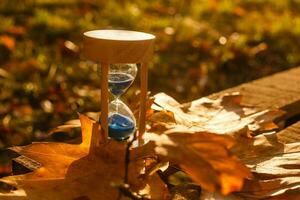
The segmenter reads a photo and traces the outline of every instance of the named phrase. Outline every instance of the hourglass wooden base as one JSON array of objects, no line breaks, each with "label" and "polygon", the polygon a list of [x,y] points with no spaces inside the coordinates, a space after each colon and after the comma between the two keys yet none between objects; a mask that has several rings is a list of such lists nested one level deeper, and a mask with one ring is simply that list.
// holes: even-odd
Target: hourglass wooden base
[{"label": "hourglass wooden base", "polygon": [[138,124],[139,131],[137,136],[141,138],[145,131],[147,91],[148,71],[148,63],[153,55],[153,49],[155,36],[151,34],[141,32],[121,30],[97,30],[93,31],[84,32],[84,54],[89,59],[100,63],[101,65],[101,125],[104,138],[108,139],[108,76],[109,64],[130,63],[141,63],[140,75],[141,79],[140,110]]}]

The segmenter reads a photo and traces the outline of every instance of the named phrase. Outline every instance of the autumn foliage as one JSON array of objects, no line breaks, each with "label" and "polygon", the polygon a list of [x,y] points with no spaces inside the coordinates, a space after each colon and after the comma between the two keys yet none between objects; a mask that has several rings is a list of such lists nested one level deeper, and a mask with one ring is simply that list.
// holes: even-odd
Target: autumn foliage
[{"label": "autumn foliage", "polygon": [[[218,99],[202,98],[186,104],[180,104],[168,95],[161,93],[154,96],[154,100],[148,100],[152,105],[148,110],[148,130],[143,137],[144,145],[137,139],[126,142],[119,142],[111,140],[104,144],[99,124],[85,115],[79,115],[82,133],[82,142],[78,144],[73,144],[50,142],[41,142],[22,147],[12,147],[11,149],[27,159],[31,159],[38,163],[36,169],[29,173],[5,177],[0,181],[17,189],[0,194],[7,199],[63,199],[67,197],[71,199],[85,198],[90,199],[114,199],[118,198],[149,199],[173,199],[181,195],[179,188],[184,186],[189,188],[191,183],[201,186],[197,189],[202,189],[201,199],[254,198],[275,197],[298,187],[297,173],[288,167],[297,163],[297,144],[285,144],[285,151],[280,152],[279,145],[283,145],[280,141],[268,138],[277,133],[269,131],[278,128],[272,121],[284,113],[278,110],[260,110],[240,105],[241,96],[237,93],[222,96]],[[179,184],[175,184],[170,181],[172,176],[176,177],[179,172],[184,174],[187,179]],[[224,127],[225,120],[229,127]],[[284,159],[289,158],[289,163]],[[284,162],[285,168],[281,167]]]},{"label": "autumn foliage", "polygon": [[[0,0],[0,116],[1,120],[0,127],[0,174],[10,175],[0,179],[0,199],[61,199],[65,200],[122,199],[197,199],[212,200],[269,199],[273,200],[299,199],[299,140],[296,135],[289,136],[275,131],[279,128],[274,121],[284,113],[276,109],[266,110],[241,105],[241,95],[233,93],[213,99],[202,98],[181,105],[170,96],[186,101],[300,64],[300,49],[298,44],[300,32],[299,2],[282,0],[270,1],[200,0],[121,0]],[[115,28],[139,30],[155,34],[157,39],[155,56],[149,70],[149,89],[154,92],[165,92],[169,94],[159,93],[148,101],[147,122],[147,132],[144,136],[144,144],[139,146],[136,140],[122,143],[114,141],[103,143],[98,122],[100,99],[98,68],[94,63],[84,60],[81,56],[82,32],[100,28]],[[126,97],[133,110],[137,108],[135,84]],[[19,155],[13,157],[13,171],[10,157],[5,157],[3,153],[7,147]],[[16,163],[22,170],[14,168]],[[77,120],[77,112],[82,113]]]}]

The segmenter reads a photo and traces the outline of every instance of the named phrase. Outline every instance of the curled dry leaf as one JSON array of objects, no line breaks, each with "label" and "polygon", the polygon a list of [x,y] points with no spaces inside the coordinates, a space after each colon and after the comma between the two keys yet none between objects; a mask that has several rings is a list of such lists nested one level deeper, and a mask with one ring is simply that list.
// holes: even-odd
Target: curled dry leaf
[{"label": "curled dry leaf", "polygon": [[[151,108],[155,111],[152,118],[150,131],[160,135],[153,137],[156,145],[155,149],[158,154],[167,159],[180,165],[191,177],[194,181],[202,186],[205,190],[214,191],[220,187],[222,194],[227,194],[233,191],[239,191],[243,185],[243,179],[251,176],[249,170],[242,164],[238,161],[237,157],[233,156],[229,150],[232,146],[233,142],[233,138],[241,138],[241,140],[249,140],[257,134],[279,128],[272,121],[285,113],[279,110],[258,110],[252,107],[241,106],[241,102],[242,96],[237,93],[229,94],[223,96],[218,99],[203,98],[184,104],[180,104],[172,98],[163,93],[155,95],[155,101]],[[247,155],[260,150],[260,148],[254,148],[249,153],[245,147],[249,147],[249,142],[246,145],[238,140],[239,145],[245,148],[245,151],[241,151],[235,146],[234,153],[242,159],[247,157]],[[217,143],[215,140],[210,141],[211,137],[222,137],[225,137]],[[232,198],[239,199],[241,196],[230,196],[225,199]],[[164,115],[164,121],[160,120]],[[217,136],[213,133],[221,134]],[[167,114],[171,112],[173,115]],[[223,197],[220,193],[219,197]],[[228,138],[229,135],[233,137]]]},{"label": "curled dry leaf", "polygon": [[154,113],[148,118],[148,121],[150,122],[169,123],[176,123],[173,112],[168,111],[164,110],[162,110],[162,111]]},{"label": "curled dry leaf", "polygon": [[258,132],[268,130],[276,129],[277,127],[272,121],[285,113],[279,110],[267,110],[259,111],[254,108],[240,105],[241,99],[241,95],[237,93],[229,94],[225,95],[218,99],[213,100],[205,97],[185,104],[180,104],[171,97],[163,93],[160,93],[154,96],[156,100],[152,106],[152,110],[160,111],[165,110],[173,113],[175,122],[169,120],[165,125],[166,129],[171,131],[176,130],[178,133],[182,128],[187,132],[193,133],[198,132],[208,132],[220,134],[235,135],[241,134],[250,136]]},{"label": "curled dry leaf", "polygon": [[[299,167],[300,165],[300,144],[299,139],[296,135],[285,130],[282,131],[277,133],[275,132],[264,133],[251,138],[237,138],[237,142],[233,150],[238,157],[250,168],[254,175],[254,179],[247,180],[243,188],[240,192],[232,194],[226,197],[216,193],[211,193],[205,192],[201,199],[204,200],[245,200],[243,199],[252,200],[258,199],[279,200],[295,200],[300,198],[300,181],[299,177],[300,171]],[[298,121],[298,128],[300,125]]]},{"label": "curled dry leaf", "polygon": [[[48,135],[51,135],[55,133],[64,132],[70,132],[72,129],[81,127],[81,123],[79,119],[74,119],[66,122],[62,125],[60,125],[54,128],[48,132]],[[94,120],[99,119],[100,113],[98,112],[88,112],[84,114]]]},{"label": "curled dry leaf", "polygon": [[[300,155],[300,141],[299,132],[300,122],[278,133],[270,130],[278,128],[272,121],[284,113],[278,110],[266,110],[258,111],[254,108],[240,106],[240,95],[225,96],[216,100],[212,100],[204,98],[185,104],[181,105],[170,97],[164,94],[158,94],[156,100],[156,104],[151,107],[159,113],[164,109],[174,113],[174,121],[170,120],[163,124],[156,122],[152,123],[151,131],[158,132],[161,134],[153,139],[157,146],[156,151],[163,157],[170,156],[171,160],[181,164],[180,165],[190,176],[206,190],[202,191],[201,199],[206,200],[226,200],[257,199],[298,199],[300,196],[300,188],[299,169],[300,163],[299,159]],[[211,149],[207,149],[201,154],[193,143],[188,141],[193,139],[191,137],[201,136],[204,132],[196,132],[199,130],[204,130],[210,132],[215,132],[222,135],[227,134],[232,136],[236,143],[231,149],[231,152],[239,158],[246,166],[250,168],[254,175],[253,179],[247,180],[241,190],[225,196],[217,192],[212,193],[207,191],[210,186],[204,186],[203,181],[197,181],[194,172],[204,176],[201,172],[201,169],[205,169],[206,175],[210,175],[211,169],[207,167],[200,167],[199,157],[209,163],[209,159],[217,153],[220,146],[215,147],[211,145]],[[173,138],[174,133],[185,139],[186,145],[182,146],[183,142]],[[229,162],[229,160],[224,158],[222,164]],[[217,187],[221,187],[222,182],[218,182]],[[252,137],[247,137],[250,131]],[[214,163],[213,167],[219,166]],[[209,138],[206,135],[202,138]],[[208,181],[215,181],[215,178]],[[156,125],[160,127],[155,129]],[[207,157],[204,156],[206,152]],[[198,167],[192,167],[198,165]]]},{"label": "curled dry leaf", "polygon": [[[99,124],[91,120],[87,116],[80,115],[80,119],[82,131],[82,143],[78,145],[61,143],[34,143],[30,145],[22,147],[13,147],[12,150],[41,164],[43,166],[28,174],[4,177],[0,181],[16,186],[17,190],[6,193],[0,194],[0,199],[9,199],[52,200],[54,199],[59,200],[76,199],[85,196],[88,200],[109,199],[116,199],[119,191],[112,187],[110,183],[122,181],[124,176],[124,158],[126,143],[122,143],[114,141],[110,141],[104,144],[99,131]],[[156,175],[151,176],[146,180],[140,180],[140,173],[143,168],[143,160],[133,151],[129,168],[129,185],[137,191],[142,190],[156,199],[160,199],[164,191],[164,184],[162,184]]]},{"label": "curled dry leaf", "polygon": [[[135,101],[131,102],[129,106],[130,106],[130,107],[133,111],[134,115],[136,118],[137,119],[139,118],[140,106],[140,102],[136,100],[140,98],[139,93],[137,94],[135,94],[135,99]],[[151,115],[152,117],[153,111],[151,108],[151,107],[154,102],[154,98],[152,97],[148,97],[146,103],[146,119],[148,119]],[[149,93],[148,94],[149,96]]]},{"label": "curled dry leaf", "polygon": [[68,132],[74,128],[80,127],[81,126],[80,121],[81,120],[73,119],[75,120],[70,120],[68,121],[63,125],[58,126],[55,128],[51,130],[50,130],[48,134],[51,135],[55,133],[62,132]]},{"label": "curled dry leaf", "polygon": [[14,50],[14,49],[16,45],[15,39],[14,38],[7,35],[1,35],[0,38],[0,44],[4,44],[2,45],[6,46],[6,48],[10,50]]},{"label": "curled dry leaf", "polygon": [[286,195],[289,196],[300,195],[300,181],[299,177],[300,171],[299,167],[300,165],[300,144],[299,139],[289,143],[290,137],[281,137],[284,135],[288,134],[288,131],[284,130],[278,133],[273,132],[261,134],[250,139],[244,139],[244,141],[240,141],[234,150],[236,151],[245,164],[250,167],[255,176],[255,180],[247,181],[243,189],[239,194],[241,196],[253,199],[270,198],[276,199],[279,194],[282,199],[286,199],[284,193],[291,191],[298,191],[298,193],[290,193]]},{"label": "curled dry leaf", "polygon": [[240,163],[237,158],[230,153],[229,150],[234,143],[233,139],[228,136],[204,132],[194,134],[183,132],[171,132],[166,135],[164,134],[160,135],[152,133],[146,133],[144,136],[145,140],[150,140],[154,146],[155,152],[159,155],[161,159],[169,161],[177,164],[197,183],[202,187],[210,191],[214,191],[220,188],[223,194],[227,194],[231,192],[240,190],[243,184],[243,179],[251,177],[251,174],[247,167]]}]

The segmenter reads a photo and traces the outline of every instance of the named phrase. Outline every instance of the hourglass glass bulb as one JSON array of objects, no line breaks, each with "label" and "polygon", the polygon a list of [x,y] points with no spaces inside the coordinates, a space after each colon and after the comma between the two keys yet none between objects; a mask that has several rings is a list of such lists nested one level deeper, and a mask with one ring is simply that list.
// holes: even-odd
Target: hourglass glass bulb
[{"label": "hourglass glass bulb", "polygon": [[110,103],[109,106],[108,129],[109,127],[109,137],[118,140],[124,140],[128,138],[133,134],[135,130],[136,122],[134,115],[131,111],[128,107],[126,107],[128,106],[118,99],[116,99]]},{"label": "hourglass glass bulb", "polygon": [[135,77],[137,73],[137,68],[136,64],[111,64],[109,70],[108,81],[110,93],[114,95],[115,98],[117,98],[125,92],[130,86],[135,78]]}]

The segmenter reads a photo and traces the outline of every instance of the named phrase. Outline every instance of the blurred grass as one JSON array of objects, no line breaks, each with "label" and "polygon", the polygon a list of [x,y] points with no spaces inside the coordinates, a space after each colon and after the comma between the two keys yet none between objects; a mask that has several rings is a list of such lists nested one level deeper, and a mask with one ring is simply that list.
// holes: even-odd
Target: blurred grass
[{"label": "blurred grass", "polygon": [[[200,0],[124,0],[120,1],[112,0],[2,0],[0,4],[0,89],[0,148],[29,143],[32,139],[37,140],[44,138],[47,131],[66,121],[77,117],[77,112],[98,111],[100,98],[99,93],[99,79],[97,75],[97,68],[93,63],[85,62],[80,53],[83,32],[94,29],[113,28],[128,29],[149,32],[157,36],[155,55],[150,69],[149,88],[153,93],[160,92],[165,92],[182,102],[190,100],[300,64],[300,0],[294,0]],[[127,97],[132,96],[134,89],[127,92]],[[134,88],[138,87],[137,83]]]}]

